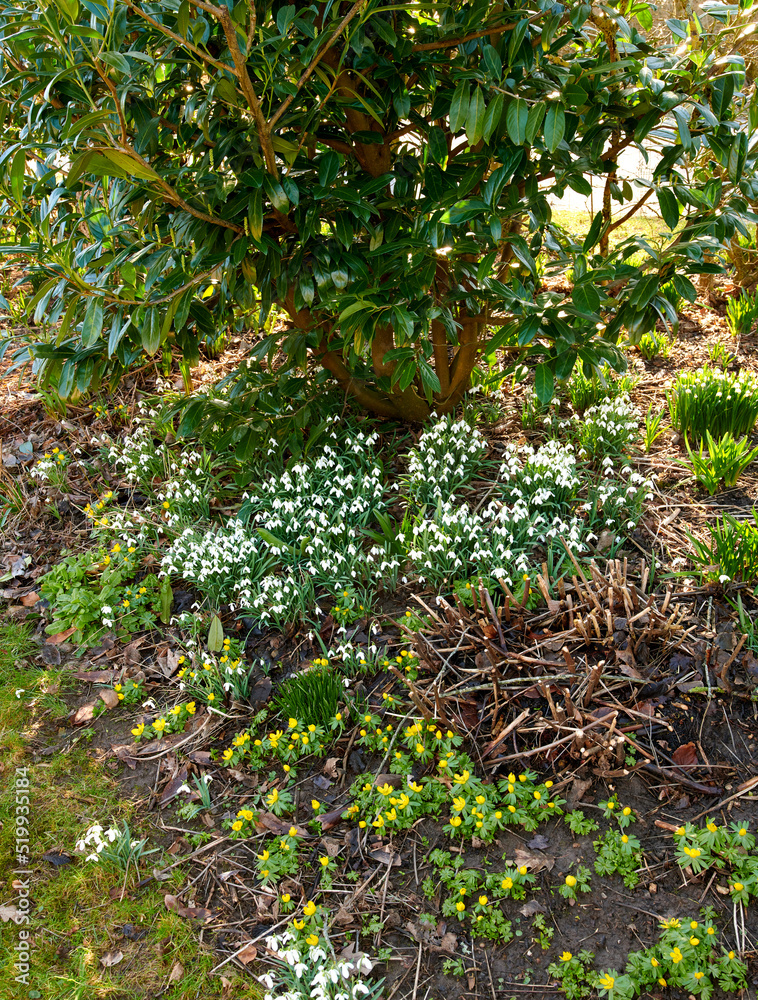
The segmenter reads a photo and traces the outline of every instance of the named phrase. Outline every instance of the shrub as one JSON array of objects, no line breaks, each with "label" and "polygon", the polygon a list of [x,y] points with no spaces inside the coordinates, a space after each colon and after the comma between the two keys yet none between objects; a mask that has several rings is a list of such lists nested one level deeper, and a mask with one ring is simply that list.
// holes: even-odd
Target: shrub
[{"label": "shrub", "polygon": [[758,378],[746,372],[734,375],[706,366],[694,372],[687,372],[679,375],[667,393],[667,401],[672,425],[681,433],[690,435],[697,440],[704,440],[707,430],[716,438],[728,433],[737,436],[750,433],[758,416]]},{"label": "shrub", "polygon": [[[107,5],[0,0],[0,96],[4,125],[0,175],[4,221],[12,236],[2,248],[9,265],[28,268],[35,290],[25,301],[31,356],[41,383],[71,399],[160,354],[181,353],[185,377],[204,344],[258,316],[254,360],[279,358],[284,376],[314,360],[358,403],[380,415],[422,421],[431,411],[452,412],[466,391],[478,356],[506,349],[534,366],[536,393],[544,402],[575,365],[624,364],[616,341],[637,338],[677,313],[660,288],[670,282],[690,301],[696,293],[687,275],[714,271],[713,254],[751,219],[742,189],[753,183],[754,161],[735,122],[742,102],[743,65],[719,62],[720,28],[703,33],[703,49],[682,73],[678,21],[664,40],[652,33],[652,14],[643,3],[624,13],[587,4],[538,11],[527,2],[452,2],[426,16],[419,7],[369,1],[351,4],[152,4],[147,10],[126,0]],[[615,165],[623,151],[651,136],[665,149],[651,182],[670,235],[655,252],[639,233],[611,250],[612,197],[629,218],[641,206],[629,185],[615,183]],[[595,177],[609,194],[584,235],[552,225],[550,199],[570,188],[588,195]],[[574,276],[570,299],[543,290],[537,260],[545,248]],[[711,190],[713,172],[689,170],[704,147],[726,179],[719,204]],[[264,326],[274,306],[287,318],[269,333]],[[688,224],[673,237],[683,213]]]}]

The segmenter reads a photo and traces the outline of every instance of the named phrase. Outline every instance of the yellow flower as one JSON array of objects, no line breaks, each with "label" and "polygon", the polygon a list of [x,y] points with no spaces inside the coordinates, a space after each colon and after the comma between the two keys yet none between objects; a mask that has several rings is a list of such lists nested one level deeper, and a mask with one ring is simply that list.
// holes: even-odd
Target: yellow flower
[{"label": "yellow flower", "polygon": [[465,797],[459,796],[453,798],[453,808],[458,812],[462,811],[466,807],[466,802]]},{"label": "yellow flower", "polygon": [[315,903],[312,901],[310,901],[305,904],[303,912],[307,916],[311,916],[315,913],[317,908]]},{"label": "yellow flower", "polygon": [[282,902],[287,903],[291,902],[291,895],[288,893],[284,893],[281,898]]},{"label": "yellow flower", "polygon": [[603,989],[609,990],[613,988],[615,982],[615,978],[609,973],[607,973],[599,979],[599,984]]},{"label": "yellow flower", "polygon": [[424,748],[423,744],[419,743],[417,743],[415,749],[418,754],[420,754],[424,753],[425,748]]},{"label": "yellow flower", "polygon": [[294,718],[290,717],[288,720],[288,724],[289,728],[296,728],[298,724],[298,720]]},{"label": "yellow flower", "polygon": [[452,816],[449,821],[451,826],[456,827],[460,826],[462,821],[460,816]]},{"label": "yellow flower", "polygon": [[577,880],[574,876],[570,875],[565,878],[565,884],[572,888],[577,885]]},{"label": "yellow flower", "polygon": [[121,547],[119,543],[115,543],[112,547],[111,552],[114,553],[118,553],[121,551]]},{"label": "yellow flower", "polygon": [[653,968],[657,968],[659,966],[659,962],[658,961],[655,957],[651,957],[650,962],[651,960],[651,965]]},{"label": "yellow flower", "polygon": [[485,895],[480,895],[478,899],[479,904],[483,906],[486,906],[488,902],[488,897]]},{"label": "yellow flower", "polygon": [[318,945],[319,939],[316,934],[311,934],[306,938],[306,942],[309,946],[314,947]]},{"label": "yellow flower", "polygon": [[170,507],[170,503],[167,499],[166,501],[163,501],[162,506],[164,509],[168,510]]},{"label": "yellow flower", "polygon": [[300,930],[302,930],[304,926],[304,921],[295,919],[293,922],[295,929]]},{"label": "yellow flower", "polygon": [[689,942],[693,947],[698,945],[700,942],[698,938],[694,936],[690,937]]},{"label": "yellow flower", "polygon": [[573,958],[571,951],[564,951],[560,956],[560,961],[565,962],[569,962]]},{"label": "yellow flower", "polygon": [[526,865],[523,865],[518,868],[519,873],[523,876],[527,874],[528,870]]},{"label": "yellow flower", "polygon": [[123,693],[118,693],[118,700],[124,700],[125,696]]},{"label": "yellow flower", "polygon": [[667,987],[667,980],[661,977],[658,980],[658,984],[663,987]]},{"label": "yellow flower", "polygon": [[622,809],[622,814],[627,817],[630,816],[632,811],[630,807],[624,807],[623,811]]},{"label": "yellow flower", "polygon": [[232,757],[234,752],[232,748],[228,748],[223,751],[222,758],[227,761]]},{"label": "yellow flower", "polygon": [[317,799],[313,798],[311,802],[312,810],[316,811],[320,809],[320,803]]},{"label": "yellow flower", "polygon": [[266,799],[266,801],[269,806],[274,805],[278,801],[279,797],[278,790],[274,788]]},{"label": "yellow flower", "polygon": [[732,960],[735,958],[735,952],[733,951],[729,951],[728,956],[729,959]]},{"label": "yellow flower", "polygon": [[740,882],[734,882],[732,886],[732,889],[737,892],[741,892],[742,891],[744,887],[742,883]]},{"label": "yellow flower", "polygon": [[160,733],[166,728],[167,723],[164,718],[160,718],[155,720],[152,725],[155,730]]},{"label": "yellow flower", "polygon": [[265,861],[269,859],[270,855],[269,851],[265,848],[262,853],[257,855],[257,856],[260,860]]},{"label": "yellow flower", "polygon": [[120,683],[116,683],[115,685],[114,683],[114,691],[119,692],[122,690],[122,686]]},{"label": "yellow flower", "polygon": [[384,825],[384,818],[380,815],[372,822],[372,826],[378,829],[382,828]]},{"label": "yellow flower", "polygon": [[186,710],[189,715],[194,715],[196,711],[196,705],[194,701],[193,701],[186,704]]},{"label": "yellow flower", "polygon": [[709,832],[714,833],[718,831],[718,827],[717,824],[716,824],[711,821],[709,821],[706,825]]},{"label": "yellow flower", "polygon": [[215,699],[215,694],[213,693],[209,693],[208,696],[208,700],[210,701],[214,701]]},{"label": "yellow flower", "polygon": [[291,826],[288,832],[290,837],[294,837],[298,835],[297,827],[293,826]]},{"label": "yellow flower", "polygon": [[677,946],[670,953],[670,957],[673,963],[678,964],[682,960],[683,956],[681,951]]},{"label": "yellow flower", "polygon": [[702,977],[703,979],[704,973],[702,972],[698,971],[693,973],[693,975],[696,980],[700,980]]},{"label": "yellow flower", "polygon": [[236,832],[240,831],[242,829],[242,825],[243,825],[241,821],[237,820],[232,825],[232,830]]},{"label": "yellow flower", "polygon": [[487,798],[483,795],[478,795],[475,799],[476,803],[480,805],[485,803]]},{"label": "yellow flower", "polygon": [[145,729],[144,723],[139,723],[135,728],[131,730],[132,735],[137,736],[141,736]]},{"label": "yellow flower", "polygon": [[319,858],[320,865],[321,864],[325,869],[329,864],[329,859],[327,856],[323,856]]},{"label": "yellow flower", "polygon": [[456,908],[458,912],[462,912],[464,911],[466,907],[464,902],[459,900],[456,904]]},{"label": "yellow flower", "polygon": [[502,880],[501,885],[502,888],[508,890],[513,887],[513,880],[509,877],[507,877]]}]

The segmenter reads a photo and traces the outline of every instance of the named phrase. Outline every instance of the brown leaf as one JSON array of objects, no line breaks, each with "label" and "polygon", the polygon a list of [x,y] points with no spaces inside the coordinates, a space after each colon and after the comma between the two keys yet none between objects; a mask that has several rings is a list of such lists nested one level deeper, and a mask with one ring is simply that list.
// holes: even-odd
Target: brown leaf
[{"label": "brown leaf", "polygon": [[676,748],[672,754],[672,758],[678,766],[693,766],[698,764],[698,758],[695,742],[690,742]]},{"label": "brown leaf", "polygon": [[336,857],[340,852],[342,845],[336,839],[329,837],[322,837],[322,843],[327,855],[330,859]]},{"label": "brown leaf", "polygon": [[32,607],[40,600],[39,595],[33,591],[21,597],[20,602],[25,607]]},{"label": "brown leaf", "polygon": [[205,908],[185,906],[175,895],[167,894],[164,897],[164,903],[167,909],[177,913],[180,917],[205,921],[211,919],[212,915],[211,911]]},{"label": "brown leaf", "polygon": [[401,866],[401,858],[400,854],[390,849],[384,849],[378,847],[369,851],[369,856],[379,863],[396,867]]},{"label": "brown leaf", "polygon": [[136,770],[136,763],[132,758],[131,745],[112,745],[111,750],[116,758],[120,760],[128,766],[132,770]]},{"label": "brown leaf", "polygon": [[341,820],[344,811],[344,806],[343,806],[325,813],[319,814],[316,818],[323,830],[329,830],[338,824]]},{"label": "brown leaf", "polygon": [[633,679],[641,679],[642,675],[636,667],[636,662],[630,649],[622,650],[616,649],[616,661],[620,668],[622,674]]},{"label": "brown leaf", "polygon": [[252,944],[247,944],[243,950],[236,954],[236,958],[244,964],[246,965],[257,958],[257,948]]},{"label": "brown leaf", "polygon": [[74,626],[69,629],[52,635],[46,639],[46,643],[50,645],[55,645],[63,642],[76,632],[76,626]]},{"label": "brown leaf", "polygon": [[72,719],[72,725],[79,725],[85,722],[93,720],[94,715],[94,708],[96,703],[93,701],[81,706],[76,712]]},{"label": "brown leaf", "polygon": [[118,695],[114,690],[107,688],[99,691],[98,693],[100,698],[103,702],[108,710],[115,708],[119,703]]},{"label": "brown leaf", "polygon": [[544,869],[551,871],[555,862],[555,857],[534,854],[521,848],[515,848],[515,862],[517,866],[525,865],[533,874]]},{"label": "brown leaf", "polygon": [[168,977],[168,984],[179,981],[184,975],[184,968],[180,961],[176,961],[173,965]]},{"label": "brown leaf", "polygon": [[336,924],[343,927],[350,926],[354,921],[354,916],[343,906],[341,905],[333,919]]},{"label": "brown leaf", "polygon": [[323,769],[323,773],[332,779],[336,779],[338,776],[337,765],[340,759],[337,757],[329,757],[326,762]]},{"label": "brown leaf", "polygon": [[186,763],[166,785],[159,799],[159,803],[162,807],[178,794],[180,788],[186,782],[188,774],[188,767]]},{"label": "brown leaf", "polygon": [[114,675],[114,670],[103,670],[99,671],[78,671],[72,674],[74,678],[85,682],[100,683],[108,683],[112,682]]},{"label": "brown leaf", "polygon": [[536,899],[531,899],[519,908],[519,913],[523,916],[527,918],[531,917],[538,913],[545,913],[545,907]]},{"label": "brown leaf", "polygon": [[[288,834],[293,825],[291,822],[281,820],[271,813],[259,813],[255,825],[260,829],[264,829],[278,836]],[[303,826],[295,826],[295,836],[302,837],[307,837],[308,833]]]},{"label": "brown leaf", "polygon": [[15,923],[19,923],[22,917],[22,913],[17,907],[0,905],[0,920],[6,922],[10,920]]},{"label": "brown leaf", "polygon": [[119,950],[113,950],[105,953],[99,960],[101,965],[106,968],[114,966],[121,962],[124,957],[124,953]]}]

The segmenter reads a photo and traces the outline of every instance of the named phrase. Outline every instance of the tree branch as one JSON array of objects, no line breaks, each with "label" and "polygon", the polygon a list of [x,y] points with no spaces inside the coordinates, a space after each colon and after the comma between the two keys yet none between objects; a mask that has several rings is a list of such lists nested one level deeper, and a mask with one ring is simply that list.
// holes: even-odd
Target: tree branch
[{"label": "tree branch", "polygon": [[321,48],[311,63],[301,75],[297,82],[295,94],[288,95],[268,122],[268,128],[272,129],[289,107],[299,92],[315,70],[319,63],[333,45],[349,23],[365,4],[366,0],[357,0],[350,9],[327,41],[326,45]]},{"label": "tree branch", "polygon": [[188,40],[163,25],[140,8],[131,0],[126,0],[127,4],[132,11],[154,26],[162,33],[193,53],[206,63],[215,67],[220,70],[236,75],[234,66],[223,63],[215,59]]}]

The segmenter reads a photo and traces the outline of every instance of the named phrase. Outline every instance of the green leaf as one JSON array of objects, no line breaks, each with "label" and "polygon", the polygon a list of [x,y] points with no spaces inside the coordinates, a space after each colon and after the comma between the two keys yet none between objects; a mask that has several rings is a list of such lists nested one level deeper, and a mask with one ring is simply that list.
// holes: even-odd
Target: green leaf
[{"label": "green leaf", "polygon": [[73,23],[78,19],[79,13],[79,5],[78,0],[55,0],[56,5],[63,14]]},{"label": "green leaf", "polygon": [[525,140],[529,145],[533,144],[535,138],[541,126],[547,107],[544,102],[539,102],[529,109],[525,131]]},{"label": "green leaf", "polygon": [[585,253],[592,249],[598,241],[603,225],[603,218],[602,211],[598,211],[594,217],[589,230],[581,248]]},{"label": "green leaf", "polygon": [[449,125],[452,133],[458,133],[464,126],[468,118],[469,106],[470,101],[469,94],[470,85],[468,81],[461,81],[456,88],[451,101],[449,116]]},{"label": "green leaf", "polygon": [[565,128],[565,111],[562,104],[551,104],[548,109],[545,120],[544,132],[545,144],[549,151],[553,153],[563,139]]},{"label": "green leaf", "polygon": [[171,618],[171,611],[173,603],[173,593],[170,582],[170,578],[167,576],[163,578],[160,589],[160,605],[161,607],[160,618],[164,625],[169,625]]},{"label": "green leaf", "polygon": [[84,316],[81,334],[82,344],[85,349],[92,347],[97,341],[101,335],[103,324],[103,300],[98,297],[92,297],[89,301]]},{"label": "green leaf", "polygon": [[638,279],[629,298],[629,303],[637,310],[643,309],[649,302],[658,289],[659,280],[659,275],[656,273],[643,276]]},{"label": "green leaf", "polygon": [[441,217],[440,222],[447,225],[457,225],[469,220],[484,212],[489,212],[489,206],[481,199],[473,198],[461,201],[446,211]]},{"label": "green leaf", "polygon": [[157,307],[151,307],[146,312],[141,330],[141,338],[143,348],[148,355],[154,356],[160,346],[161,338],[161,323],[159,313]]},{"label": "green leaf", "polygon": [[207,640],[207,647],[210,652],[219,652],[223,649],[224,634],[224,630],[221,622],[218,616],[215,614],[210,624]]},{"label": "green leaf", "polygon": [[428,139],[429,151],[434,161],[445,171],[448,159],[448,148],[445,133],[439,126],[434,126],[430,129]]},{"label": "green leaf", "polygon": [[504,102],[504,98],[502,94],[498,92],[487,107],[484,120],[483,133],[483,140],[488,143],[502,116]]},{"label": "green leaf", "polygon": [[24,178],[26,162],[26,149],[20,149],[14,155],[12,162],[10,174],[11,176],[11,188],[15,201],[19,204],[23,204]]},{"label": "green leaf", "polygon": [[289,209],[289,201],[282,187],[277,180],[267,173],[264,178],[264,186],[267,194],[274,208],[278,211],[283,213],[287,213]]},{"label": "green leaf", "polygon": [[554,378],[552,368],[546,363],[539,363],[535,370],[535,392],[540,402],[546,405],[552,400],[554,392]]},{"label": "green leaf", "polygon": [[474,145],[480,141],[483,134],[486,109],[483,93],[481,88],[477,86],[471,96],[466,124],[466,134],[470,144]]},{"label": "green leaf", "polygon": [[678,223],[680,216],[680,206],[675,194],[670,188],[659,188],[656,192],[662,216],[669,229],[673,231]]},{"label": "green leaf", "polygon": [[524,144],[526,140],[526,130],[529,113],[529,109],[526,101],[520,98],[511,101],[508,106],[506,114],[506,126],[509,137],[515,145],[520,146]]},{"label": "green leaf", "polygon": [[251,235],[254,240],[259,241],[262,235],[263,221],[263,213],[262,192],[261,188],[256,188],[249,197],[248,204],[248,221]]},{"label": "green leaf", "polygon": [[736,184],[741,180],[748,151],[748,138],[746,132],[738,132],[732,139],[732,145],[730,150],[727,168],[730,180]]},{"label": "green leaf", "polygon": [[327,188],[333,184],[336,178],[340,168],[342,160],[339,154],[332,150],[328,150],[320,156],[318,172],[319,183],[322,187]]},{"label": "green leaf", "polygon": [[600,297],[594,286],[590,283],[585,283],[574,288],[572,292],[572,300],[577,309],[581,312],[588,314],[594,314],[597,310],[600,304]]},{"label": "green leaf", "polygon": [[177,16],[177,28],[178,32],[182,37],[187,38],[190,18],[190,9],[188,0],[183,0],[180,4]]}]

